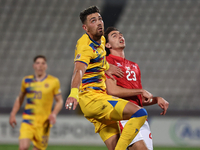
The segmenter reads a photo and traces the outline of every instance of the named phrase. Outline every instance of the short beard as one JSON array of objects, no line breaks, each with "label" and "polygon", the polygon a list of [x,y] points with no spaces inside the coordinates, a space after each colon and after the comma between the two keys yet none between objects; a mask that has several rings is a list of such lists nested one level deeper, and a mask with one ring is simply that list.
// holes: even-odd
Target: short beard
[{"label": "short beard", "polygon": [[97,40],[102,39],[100,38],[104,35],[104,31],[100,32],[98,32],[98,33],[94,35],[94,38]]}]

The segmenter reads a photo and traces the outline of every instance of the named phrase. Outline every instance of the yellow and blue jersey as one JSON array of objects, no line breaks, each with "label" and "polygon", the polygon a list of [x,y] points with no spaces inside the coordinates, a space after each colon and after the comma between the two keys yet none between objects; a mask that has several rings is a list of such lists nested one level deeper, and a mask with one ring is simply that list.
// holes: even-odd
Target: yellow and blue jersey
[{"label": "yellow and blue jersey", "polygon": [[75,53],[75,57],[74,61],[77,62],[81,62],[87,65],[87,68],[85,74],[84,74],[82,79],[82,83],[80,86],[80,90],[82,90],[86,88],[91,88],[97,90],[102,90],[104,91],[106,89],[105,80],[106,79],[104,71],[105,71],[106,67],[106,60],[105,55],[106,57],[105,44],[105,39],[103,35],[101,38],[101,42],[100,44],[90,38],[88,34],[84,34],[77,42]]},{"label": "yellow and blue jersey", "polygon": [[21,92],[26,93],[26,100],[25,108],[23,114],[23,122],[33,125],[39,125],[45,121],[48,117],[50,115],[53,103],[54,97],[56,95],[61,94],[60,85],[59,79],[55,77],[50,75],[46,75],[45,78],[40,81],[37,81],[34,76],[35,75],[30,75],[23,78],[21,88]]}]

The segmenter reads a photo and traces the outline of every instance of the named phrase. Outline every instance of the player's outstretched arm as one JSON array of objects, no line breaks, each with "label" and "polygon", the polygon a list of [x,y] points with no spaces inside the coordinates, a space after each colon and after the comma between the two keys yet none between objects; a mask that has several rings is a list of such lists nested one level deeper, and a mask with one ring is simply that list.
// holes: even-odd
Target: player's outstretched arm
[{"label": "player's outstretched arm", "polygon": [[148,100],[154,97],[153,96],[153,95],[145,90],[143,89],[129,89],[121,87],[117,85],[116,80],[110,79],[107,78],[106,81],[106,85],[108,94],[118,97],[122,98],[134,96],[142,94],[140,95],[142,95]]},{"label": "player's outstretched arm", "polygon": [[21,92],[20,93],[19,95],[16,99],[14,105],[10,114],[9,121],[10,125],[14,128],[16,125],[17,124],[16,119],[15,117],[23,102],[24,101],[25,93]]},{"label": "player's outstretched arm", "polygon": [[152,101],[148,102],[147,103],[144,99],[143,101],[143,105],[146,106],[153,105],[154,104],[158,104],[158,105],[163,111],[159,114],[164,115],[165,115],[167,111],[169,105],[169,101],[168,103],[164,98],[160,97],[153,97]]},{"label": "player's outstretched arm", "polygon": [[71,109],[73,104],[73,110],[75,110],[78,104],[79,100],[78,96],[79,90],[80,85],[82,81],[82,78],[87,68],[87,65],[81,62],[75,62],[74,72],[73,72],[71,84],[71,90],[70,94],[67,99],[65,105],[66,109],[72,110]]}]

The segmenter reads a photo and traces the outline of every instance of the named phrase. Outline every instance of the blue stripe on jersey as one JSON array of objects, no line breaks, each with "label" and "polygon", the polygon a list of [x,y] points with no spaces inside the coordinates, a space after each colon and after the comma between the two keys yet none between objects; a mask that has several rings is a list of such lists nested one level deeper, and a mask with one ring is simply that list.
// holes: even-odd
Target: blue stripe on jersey
[{"label": "blue stripe on jersey", "polygon": [[100,55],[94,59],[92,59],[91,58],[90,63],[94,63],[99,62],[104,58],[100,56],[102,55]]},{"label": "blue stripe on jersey", "polygon": [[32,120],[24,119],[22,122],[30,124],[32,124]]},{"label": "blue stripe on jersey", "polygon": [[74,62],[79,62],[83,63],[88,66],[88,64],[82,61],[76,61]]},{"label": "blue stripe on jersey", "polygon": [[139,117],[146,116],[148,115],[146,110],[143,108],[142,108],[139,110],[131,116],[131,118],[135,117]]},{"label": "blue stripe on jersey", "polygon": [[108,101],[114,108],[115,106],[116,105],[118,101]]},{"label": "blue stripe on jersey", "polygon": [[32,98],[27,98],[27,104],[34,104],[34,99]]},{"label": "blue stripe on jersey", "polygon": [[89,46],[94,50],[98,49],[97,48],[92,42]]},{"label": "blue stripe on jersey", "polygon": [[25,83],[29,83],[34,82],[34,79],[32,78],[26,78],[25,81]]},{"label": "blue stripe on jersey", "polygon": [[23,114],[27,114],[31,115],[34,114],[33,111],[33,109],[28,109],[24,110]]},{"label": "blue stripe on jersey", "polygon": [[94,87],[90,86],[86,88],[90,88],[96,90],[104,90],[99,87]]},{"label": "blue stripe on jersey", "polygon": [[33,87],[28,87],[27,89],[26,87],[26,92],[29,93],[34,93]]},{"label": "blue stripe on jersey", "polygon": [[86,73],[95,72],[100,72],[101,67],[93,67],[95,68],[88,69],[87,68]]},{"label": "blue stripe on jersey", "polygon": [[85,79],[82,80],[82,83],[87,83],[100,82],[101,80],[101,76],[99,76],[101,75],[97,76]]}]

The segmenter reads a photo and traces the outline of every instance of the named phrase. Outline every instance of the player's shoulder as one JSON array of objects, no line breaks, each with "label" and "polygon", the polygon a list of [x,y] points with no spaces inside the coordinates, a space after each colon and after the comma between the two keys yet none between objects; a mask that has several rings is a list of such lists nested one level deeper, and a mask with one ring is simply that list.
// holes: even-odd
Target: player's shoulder
[{"label": "player's shoulder", "polygon": [[56,77],[52,75],[48,74],[47,77],[47,79],[58,81],[60,80]]},{"label": "player's shoulder", "polygon": [[114,58],[110,56],[112,55],[108,54],[110,55],[106,56],[106,60],[110,63],[114,62]]},{"label": "player's shoulder", "polygon": [[133,64],[138,65],[136,62],[130,60],[126,60],[129,62]]},{"label": "player's shoulder", "polygon": [[136,62],[132,61],[126,59],[129,63],[130,64],[138,67],[139,69],[139,66]]},{"label": "player's shoulder", "polygon": [[22,79],[22,83],[29,83],[34,82],[34,75],[26,75],[28,76],[24,76]]},{"label": "player's shoulder", "polygon": [[23,77],[23,80],[27,80],[34,79],[34,75],[27,75]]},{"label": "player's shoulder", "polygon": [[84,33],[80,39],[79,37],[79,40],[77,42],[77,46],[80,47],[85,47],[92,48],[89,46],[91,41],[88,35],[85,33],[85,35]]},{"label": "player's shoulder", "polygon": [[77,42],[76,49],[79,53],[84,52],[88,51],[86,52],[92,52],[93,50],[91,46],[90,45],[91,42],[88,35],[86,34],[84,34]]}]

